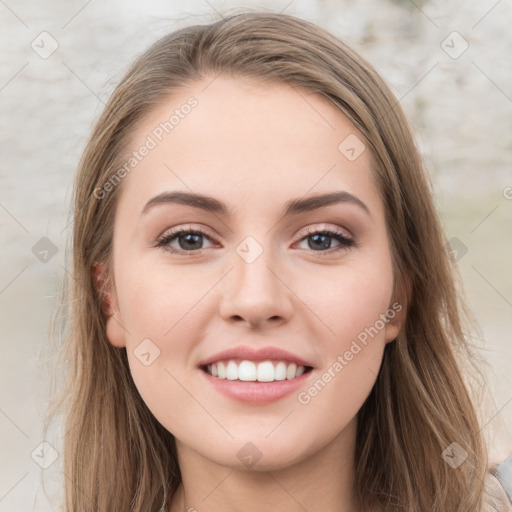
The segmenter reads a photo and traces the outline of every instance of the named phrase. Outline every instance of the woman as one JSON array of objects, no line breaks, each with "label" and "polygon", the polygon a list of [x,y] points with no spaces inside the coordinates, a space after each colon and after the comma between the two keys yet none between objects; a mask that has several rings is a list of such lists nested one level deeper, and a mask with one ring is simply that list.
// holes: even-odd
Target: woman
[{"label": "woman", "polygon": [[65,440],[66,510],[177,511],[181,510],[482,511],[494,506],[507,510],[506,497],[499,484],[491,497],[486,452],[475,410],[461,370],[472,358],[463,330],[465,310],[455,289],[455,269],[444,248],[444,239],[433,203],[428,180],[399,103],[372,67],[337,38],[308,22],[284,14],[242,13],[209,25],[184,28],[159,40],[133,64],[111,97],[85,149],[76,180],[70,318],[65,357],[73,363],[69,376],[69,410]]}]

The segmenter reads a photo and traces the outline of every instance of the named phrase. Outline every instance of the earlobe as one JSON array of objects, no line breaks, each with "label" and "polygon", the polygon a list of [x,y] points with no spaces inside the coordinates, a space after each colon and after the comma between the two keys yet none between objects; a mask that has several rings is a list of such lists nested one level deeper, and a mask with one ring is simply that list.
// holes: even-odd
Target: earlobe
[{"label": "earlobe", "polygon": [[120,348],[125,347],[126,343],[125,330],[120,322],[116,317],[117,315],[115,314],[107,318],[106,327],[106,334],[108,339],[113,346]]},{"label": "earlobe", "polygon": [[401,324],[400,323],[396,321],[396,316],[395,319],[388,322],[385,329],[385,342],[386,344],[391,342],[395,340],[397,337],[399,333],[401,328]]},{"label": "earlobe", "polygon": [[106,317],[106,335],[111,344],[119,348],[126,347],[125,331],[120,318],[120,314],[114,289],[111,284],[111,280],[107,277],[102,264],[98,263],[94,268],[93,274],[94,282],[100,298],[102,311]]},{"label": "earlobe", "polygon": [[385,342],[389,343],[395,340],[400,332],[404,327],[407,316],[407,307],[411,293],[411,283],[409,277],[405,274],[396,288],[393,298],[388,309],[387,317],[390,319],[386,324],[385,333]]}]

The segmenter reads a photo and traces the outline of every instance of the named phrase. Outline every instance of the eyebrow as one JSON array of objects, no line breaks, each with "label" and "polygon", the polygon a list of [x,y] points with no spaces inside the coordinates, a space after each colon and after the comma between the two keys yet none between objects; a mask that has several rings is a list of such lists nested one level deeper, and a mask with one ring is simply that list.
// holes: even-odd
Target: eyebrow
[{"label": "eyebrow", "polygon": [[[142,211],[142,215],[155,206],[162,204],[180,204],[204,210],[205,211],[224,216],[231,216],[232,212],[226,204],[213,197],[196,193],[175,191],[161,193],[150,200],[145,206]],[[311,211],[334,204],[341,203],[346,203],[353,204],[359,207],[363,210],[371,217],[370,211],[366,204],[353,194],[345,191],[334,192],[310,196],[306,198],[297,198],[286,202],[283,211],[283,217]]]}]

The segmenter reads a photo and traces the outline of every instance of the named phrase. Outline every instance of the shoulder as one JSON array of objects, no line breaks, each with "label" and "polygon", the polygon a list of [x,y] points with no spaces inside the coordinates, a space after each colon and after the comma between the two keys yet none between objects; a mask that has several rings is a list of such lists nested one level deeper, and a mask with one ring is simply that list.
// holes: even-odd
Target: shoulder
[{"label": "shoulder", "polygon": [[482,512],[512,512],[512,455],[502,462],[490,468],[486,475],[484,483],[484,492]]}]

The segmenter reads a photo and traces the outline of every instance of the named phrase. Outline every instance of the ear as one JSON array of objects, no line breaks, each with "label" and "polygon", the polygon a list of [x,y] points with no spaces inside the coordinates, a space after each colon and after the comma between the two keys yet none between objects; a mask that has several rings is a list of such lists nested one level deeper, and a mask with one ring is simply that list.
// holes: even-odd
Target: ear
[{"label": "ear", "polygon": [[123,326],[117,301],[116,293],[111,280],[106,271],[102,263],[98,263],[94,267],[93,273],[94,283],[100,297],[101,303],[101,308],[106,317],[106,335],[111,344],[116,347],[121,348],[126,346],[126,331]]},{"label": "ear", "polygon": [[403,275],[396,284],[394,293],[386,314],[388,321],[386,322],[385,333],[385,343],[389,343],[395,340],[400,332],[404,327],[407,316],[407,305],[411,296],[412,286],[411,281],[408,275]]}]

